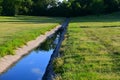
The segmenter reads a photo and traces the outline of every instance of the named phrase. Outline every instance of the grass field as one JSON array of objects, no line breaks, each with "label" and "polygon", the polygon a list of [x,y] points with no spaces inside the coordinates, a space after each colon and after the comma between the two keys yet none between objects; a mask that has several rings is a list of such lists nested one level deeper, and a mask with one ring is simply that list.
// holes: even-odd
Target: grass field
[{"label": "grass field", "polygon": [[69,23],[68,31],[66,35],[60,51],[61,57],[55,59],[53,63],[54,65],[54,69],[57,75],[55,79],[58,80],[120,80],[120,13],[116,13],[118,14],[103,15],[99,16],[88,16],[84,17],[72,18],[70,25]]},{"label": "grass field", "polygon": [[28,16],[24,16],[8,17],[4,17],[0,16],[0,57],[11,54],[14,54],[14,50],[18,47],[22,47],[21,46],[26,44],[26,42],[27,42],[34,39],[38,36],[45,33],[47,31],[51,30],[51,29],[56,27],[58,25],[63,22],[63,18],[59,18],[45,17],[40,17]]}]

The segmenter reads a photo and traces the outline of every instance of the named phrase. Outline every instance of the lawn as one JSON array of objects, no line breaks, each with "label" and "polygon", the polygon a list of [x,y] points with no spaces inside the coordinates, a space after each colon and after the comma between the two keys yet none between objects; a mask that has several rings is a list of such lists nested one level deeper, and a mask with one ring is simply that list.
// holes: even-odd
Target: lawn
[{"label": "lawn", "polygon": [[55,71],[57,75],[55,79],[58,80],[60,79],[65,80],[120,80],[120,13],[116,13],[116,14],[105,15],[93,16],[80,17],[72,18],[68,28],[67,34],[65,35],[65,39],[62,44],[62,46],[60,52],[61,57],[55,59],[53,63],[54,65],[54,71]]},{"label": "lawn", "polygon": [[55,17],[56,18],[48,17],[43,17],[27,16],[22,16],[10,17],[0,16],[0,57],[11,54],[14,54],[14,50],[19,47],[21,47],[21,46],[26,44],[29,41],[34,39],[38,36],[43,34],[48,31],[54,28],[58,25],[62,23],[64,20],[63,18],[59,18]]}]

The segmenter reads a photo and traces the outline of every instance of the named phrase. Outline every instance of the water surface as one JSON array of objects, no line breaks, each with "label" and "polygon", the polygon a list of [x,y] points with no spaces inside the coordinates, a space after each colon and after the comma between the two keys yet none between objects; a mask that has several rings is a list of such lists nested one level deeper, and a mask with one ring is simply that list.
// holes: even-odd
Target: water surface
[{"label": "water surface", "polygon": [[4,73],[0,75],[0,80],[41,80],[43,75],[44,75],[46,68],[49,62],[51,56],[55,48],[57,43],[59,42],[59,37],[60,39],[59,33],[56,34],[50,38],[49,38],[38,47],[29,53],[29,54],[25,56],[15,64],[10,69]]}]

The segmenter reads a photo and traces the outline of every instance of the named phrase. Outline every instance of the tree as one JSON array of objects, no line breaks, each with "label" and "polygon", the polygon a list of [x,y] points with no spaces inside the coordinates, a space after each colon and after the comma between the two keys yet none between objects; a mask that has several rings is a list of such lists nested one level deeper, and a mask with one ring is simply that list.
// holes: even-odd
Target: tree
[{"label": "tree", "polygon": [[2,15],[9,16],[15,16],[17,14],[18,10],[19,2],[22,0],[3,0],[2,5]]},{"label": "tree", "polygon": [[2,0],[0,0],[0,14],[1,16],[2,8]]},{"label": "tree", "polygon": [[70,10],[71,12],[70,8],[71,10],[71,3],[66,1],[67,0],[64,0],[59,6],[57,10],[60,10],[58,14],[61,16],[65,17],[69,17],[71,14]]},{"label": "tree", "polygon": [[2,15],[9,16],[14,16],[16,11],[15,10],[15,0],[3,0],[2,5],[2,9],[3,7],[2,11]]},{"label": "tree", "polygon": [[46,15],[47,14],[46,10],[48,9],[48,6],[52,6],[56,4],[56,0],[33,0],[33,14],[36,15]]},{"label": "tree", "polygon": [[72,7],[71,11],[72,9],[71,13],[72,11],[72,16],[76,16],[85,15],[90,13],[90,9],[92,9],[90,7],[93,1],[94,0],[69,0],[67,1],[71,3],[71,9]]},{"label": "tree", "polygon": [[104,0],[105,8],[105,10],[107,13],[112,12],[119,10],[120,5],[119,1],[120,3],[120,0]]},{"label": "tree", "polygon": [[2,10],[2,15],[11,16],[13,16],[17,14],[24,15],[30,15],[47,16],[62,16],[67,17],[76,16],[80,16],[92,14],[96,14],[107,13],[116,11],[120,10],[120,0],[64,0],[61,2],[60,2],[57,0],[0,0],[0,14]]},{"label": "tree", "polygon": [[103,13],[105,8],[104,4],[104,0],[92,0],[91,4],[89,5],[88,10],[91,14],[99,14]]},{"label": "tree", "polygon": [[33,1],[31,0],[22,0],[20,3],[19,8],[18,6],[19,10],[19,14],[24,15],[28,15],[29,14],[30,15],[32,11],[32,9]]}]

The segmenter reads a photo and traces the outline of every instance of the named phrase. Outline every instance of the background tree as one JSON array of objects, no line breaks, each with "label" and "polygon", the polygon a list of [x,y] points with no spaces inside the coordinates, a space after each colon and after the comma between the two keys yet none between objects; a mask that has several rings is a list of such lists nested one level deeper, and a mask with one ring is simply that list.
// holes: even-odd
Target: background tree
[{"label": "background tree", "polygon": [[105,10],[104,11],[105,7],[104,4],[104,0],[92,0],[92,1],[88,7],[88,9],[86,10],[88,10],[90,14],[100,14],[104,12]]},{"label": "background tree", "polygon": [[0,0],[0,14],[2,10],[2,15],[11,16],[13,16],[17,14],[24,15],[28,15],[45,16],[62,16],[66,17],[81,16],[93,14],[97,14],[108,13],[118,11],[120,10],[120,0],[65,0],[61,2],[60,2],[57,0],[4,0]]},{"label": "background tree", "polygon": [[48,8],[48,6],[55,6],[56,2],[56,0],[33,0],[33,15],[43,15],[43,16],[47,14],[47,12],[46,12]]},{"label": "background tree", "polygon": [[57,10],[61,10],[57,12],[60,12],[58,14],[64,17],[67,16],[65,17],[69,17],[71,14],[70,10],[71,12],[70,7],[71,9],[71,3],[66,1],[67,0],[65,0],[60,4],[59,5],[59,6]]},{"label": "background tree", "polygon": [[104,7],[105,5],[105,10],[107,13],[112,12],[119,10],[120,6],[120,0],[104,0],[104,5],[105,3]]},{"label": "background tree", "polygon": [[2,0],[0,0],[0,14],[1,16],[2,8]]},{"label": "background tree", "polygon": [[12,16],[15,15],[15,0],[3,0],[2,5],[2,9],[3,7],[2,11],[2,15],[8,16]]},{"label": "background tree", "polygon": [[18,14],[23,15],[30,15],[32,11],[32,10],[33,1],[31,0],[21,0],[20,4],[18,8],[19,8],[19,10]]},{"label": "background tree", "polygon": [[3,0],[2,5],[2,15],[8,16],[12,16],[16,15],[18,11],[19,3],[21,0]]}]

